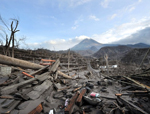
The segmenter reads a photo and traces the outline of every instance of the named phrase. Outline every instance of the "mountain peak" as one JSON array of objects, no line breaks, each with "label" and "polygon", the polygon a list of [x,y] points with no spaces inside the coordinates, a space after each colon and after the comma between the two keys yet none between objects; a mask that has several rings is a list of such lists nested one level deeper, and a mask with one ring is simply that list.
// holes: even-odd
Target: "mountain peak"
[{"label": "mountain peak", "polygon": [[83,40],[78,44],[71,48],[71,50],[87,50],[91,48],[92,46],[99,47],[102,45],[102,44],[96,41],[91,38],[87,38]]}]

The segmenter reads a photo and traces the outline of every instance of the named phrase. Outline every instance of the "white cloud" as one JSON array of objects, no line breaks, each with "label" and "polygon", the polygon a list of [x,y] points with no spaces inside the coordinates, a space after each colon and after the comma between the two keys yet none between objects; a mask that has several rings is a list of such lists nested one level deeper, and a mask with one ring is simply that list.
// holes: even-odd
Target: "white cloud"
[{"label": "white cloud", "polygon": [[52,44],[56,44],[56,41],[52,40],[48,41]]},{"label": "white cloud", "polygon": [[[60,38],[53,40],[46,41],[39,43],[28,43],[28,47],[30,47],[32,49],[42,48],[46,48],[52,50],[56,49],[55,50],[55,51],[62,50],[66,50],[74,46],[80,42],[84,39],[88,38],[89,40],[90,38],[90,37],[83,35],[79,35],[81,36],[76,36],[75,38],[71,38],[67,40],[63,39],[58,39]],[[21,48],[23,48],[22,46]],[[25,46],[24,48],[26,48]]]},{"label": "white cloud", "polygon": [[148,31],[150,31],[150,27],[145,27],[147,28],[144,28],[135,33],[134,33],[127,37],[116,42],[113,43],[120,44],[132,44],[141,43],[150,44],[150,39],[149,41],[150,36],[150,32]]},{"label": "white cloud", "polygon": [[75,38],[80,41],[85,39],[87,39],[85,38],[90,39],[90,37],[83,35],[79,36],[76,36]]},{"label": "white cloud", "polygon": [[111,2],[113,0],[104,0],[101,2],[101,6],[105,8],[107,8],[110,1]]},{"label": "white cloud", "polygon": [[38,5],[43,6],[49,4],[49,6],[53,6],[58,5],[59,8],[70,7],[70,8],[74,8],[87,3],[93,0],[34,0]]},{"label": "white cloud", "polygon": [[138,0],[138,2],[142,2],[142,0]]},{"label": "white cloud", "polygon": [[79,19],[75,20],[74,24],[76,25],[84,20],[80,17]]},{"label": "white cloud", "polygon": [[52,19],[56,19],[56,17],[52,16],[49,17]]},{"label": "white cloud", "polygon": [[90,15],[89,18],[90,19],[97,21],[99,21],[99,17],[98,19],[95,15]]},{"label": "white cloud", "polygon": [[74,46],[84,39],[87,38],[91,38],[101,43],[111,43],[116,42],[120,40],[122,40],[126,38],[127,38],[128,41],[129,36],[133,34],[134,33],[139,33],[137,32],[146,28],[146,27],[150,27],[150,17],[144,17],[146,18],[142,18],[142,19],[137,21],[135,18],[133,22],[131,19],[131,22],[125,23],[121,25],[115,27],[103,33],[99,34],[95,34],[89,37],[90,36],[83,35],[77,36],[73,38],[71,38],[67,40],[63,39],[58,39],[60,38],[53,40],[45,41],[45,42],[28,44],[30,48],[32,48],[33,49],[42,47],[45,48],[52,50],[54,50],[54,46],[55,48],[55,50],[65,50],[70,48]]},{"label": "white cloud", "polygon": [[117,15],[118,14],[113,14],[110,18],[111,20],[115,18]]},{"label": "white cloud", "polygon": [[136,18],[132,18],[131,21],[132,22],[136,22]]},{"label": "white cloud", "polygon": [[59,6],[59,8],[68,7],[74,8],[81,5],[85,4],[93,0],[55,0],[53,1],[57,1]]},{"label": "white cloud", "polygon": [[139,4],[139,2],[135,1],[137,2],[135,2],[132,4],[126,6],[118,10],[117,10],[115,14],[117,14],[117,16],[123,16],[131,12],[136,9],[136,8]]},{"label": "white cloud", "polygon": [[139,3],[137,2],[134,3],[123,8],[124,11],[126,12],[130,12],[134,10]]},{"label": "white cloud", "polygon": [[71,7],[75,7],[86,3],[92,1],[90,0],[69,0],[69,6]]},{"label": "white cloud", "polygon": [[136,7],[131,7],[129,10],[129,12],[133,11],[135,8]]},{"label": "white cloud", "polygon": [[79,27],[79,23],[83,21],[83,18],[82,20],[81,16],[76,20],[75,19],[74,23],[73,27],[70,27],[74,30],[77,29]]},{"label": "white cloud", "polygon": [[125,23],[119,26],[116,26],[116,27],[109,30],[101,34],[96,34],[92,36],[92,38],[100,42],[101,43],[110,43],[118,41],[127,37],[134,33],[136,33],[138,31],[150,26],[150,17],[146,18],[146,17],[138,21],[132,21],[128,23]]},{"label": "white cloud", "polygon": [[72,30],[78,29],[76,28],[80,25],[76,25],[70,28],[74,29]]}]

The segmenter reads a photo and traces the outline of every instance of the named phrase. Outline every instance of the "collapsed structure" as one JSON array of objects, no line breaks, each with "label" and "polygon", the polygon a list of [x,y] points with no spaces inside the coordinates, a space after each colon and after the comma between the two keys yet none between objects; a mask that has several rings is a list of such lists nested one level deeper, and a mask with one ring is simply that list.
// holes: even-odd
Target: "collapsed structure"
[{"label": "collapsed structure", "polygon": [[[69,58],[66,56],[53,59],[53,61],[45,60],[47,63],[45,67],[41,65],[23,60],[13,58],[2,55],[0,55],[1,70],[0,83],[0,113],[3,114],[66,114],[150,114],[150,88],[144,80],[149,80],[149,73],[150,69],[145,70],[141,73],[126,76],[120,75],[113,75],[109,76],[108,73],[102,74],[100,69],[95,70],[91,67],[91,63],[85,59],[75,58]],[[2,69],[3,67],[7,69],[7,68],[11,67],[12,71],[11,73],[4,76],[2,73]]]}]

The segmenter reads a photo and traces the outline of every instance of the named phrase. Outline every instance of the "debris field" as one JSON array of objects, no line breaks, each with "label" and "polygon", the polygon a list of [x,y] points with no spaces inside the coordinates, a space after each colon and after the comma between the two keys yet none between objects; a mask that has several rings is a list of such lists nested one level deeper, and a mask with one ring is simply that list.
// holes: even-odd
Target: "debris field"
[{"label": "debris field", "polygon": [[68,57],[64,58],[59,57],[54,59],[42,59],[38,64],[34,63],[24,60],[9,57],[4,55],[0,55],[0,66],[1,70],[0,75],[0,114],[150,114],[150,90],[149,83],[150,69],[147,69],[140,73],[126,76],[122,75],[109,75],[107,70],[105,74],[101,73],[100,69],[96,69],[92,68],[91,63],[83,59],[77,57],[73,59],[73,57],[69,58]]}]

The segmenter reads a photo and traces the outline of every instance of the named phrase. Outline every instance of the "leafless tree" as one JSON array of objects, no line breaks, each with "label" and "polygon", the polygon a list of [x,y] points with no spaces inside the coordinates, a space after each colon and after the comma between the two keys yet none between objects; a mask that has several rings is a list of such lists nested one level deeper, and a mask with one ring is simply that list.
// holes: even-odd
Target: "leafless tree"
[{"label": "leafless tree", "polygon": [[106,54],[105,53],[104,58],[106,62],[106,66],[108,75],[109,75],[109,68],[108,59],[108,55]]},{"label": "leafless tree", "polygon": [[[0,29],[0,44],[2,47],[4,55],[6,51],[5,52],[6,48],[6,47],[8,43],[8,35],[4,29]],[[4,46],[4,40],[6,42]]]},{"label": "leafless tree", "polygon": [[0,14],[0,20],[5,26],[10,32],[11,30],[11,34],[9,40],[8,39],[6,36],[6,46],[5,44],[6,49],[5,54],[8,55],[9,48],[10,46],[11,41],[12,43],[12,57],[14,57],[14,44],[15,38],[14,37],[15,33],[19,31],[18,29],[17,31],[17,29],[19,22],[17,19],[10,19],[12,20],[11,24],[11,28],[10,29],[2,18]]}]

